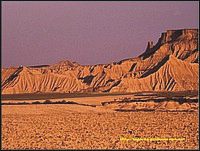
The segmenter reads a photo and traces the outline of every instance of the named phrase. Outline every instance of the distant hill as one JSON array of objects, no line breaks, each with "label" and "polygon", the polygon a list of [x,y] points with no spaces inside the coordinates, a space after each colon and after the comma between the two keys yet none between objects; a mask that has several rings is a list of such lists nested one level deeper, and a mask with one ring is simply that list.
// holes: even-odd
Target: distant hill
[{"label": "distant hill", "polygon": [[84,92],[128,92],[151,91],[173,91],[198,90],[198,67],[199,69],[198,58],[199,54],[198,47],[198,29],[181,29],[179,30],[169,30],[161,35],[157,43],[155,45],[150,40],[147,45],[146,51],[139,56],[134,58],[127,59],[109,64],[93,65],[81,65],[75,62],[66,61],[62,61],[56,64],[31,67],[17,67],[2,69],[2,93],[5,94],[30,93],[57,92],[65,93]]}]

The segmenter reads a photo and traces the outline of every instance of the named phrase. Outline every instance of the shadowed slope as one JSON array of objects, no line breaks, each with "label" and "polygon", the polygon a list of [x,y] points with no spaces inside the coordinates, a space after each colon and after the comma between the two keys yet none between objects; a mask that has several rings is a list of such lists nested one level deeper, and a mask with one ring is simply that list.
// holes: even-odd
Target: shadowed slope
[{"label": "shadowed slope", "polygon": [[57,64],[47,66],[31,67],[24,67],[21,69],[3,69],[2,86],[2,90],[3,94],[47,92],[63,92],[67,93],[80,92],[127,92],[150,91],[171,91],[194,90],[198,90],[198,51],[197,46],[198,30],[194,29],[182,29],[178,30],[169,30],[162,34],[156,45],[149,41],[145,52],[138,57],[123,60],[109,64],[87,65],[83,66],[75,62],[66,61],[62,61]]}]

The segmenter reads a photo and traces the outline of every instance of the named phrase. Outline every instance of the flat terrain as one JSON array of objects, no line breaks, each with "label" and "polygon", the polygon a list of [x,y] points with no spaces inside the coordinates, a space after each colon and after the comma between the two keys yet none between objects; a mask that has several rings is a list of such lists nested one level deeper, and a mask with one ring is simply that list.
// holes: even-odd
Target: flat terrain
[{"label": "flat terrain", "polygon": [[[78,149],[153,149],[196,149],[198,146],[198,112],[118,112],[99,106],[93,107],[74,104],[40,104],[36,105],[32,104],[30,105],[2,105],[2,148],[5,149]],[[121,136],[126,137],[140,137],[153,138],[157,137],[162,138],[185,138],[185,140],[173,141],[132,141],[134,140],[126,141],[119,140]]]},{"label": "flat terrain", "polygon": [[76,98],[93,97],[109,96],[124,95],[130,95],[135,93],[97,93],[93,92],[95,93],[32,93],[22,94],[24,93],[20,94],[3,94],[2,97],[3,100],[34,100],[50,99],[54,99],[71,98]]},{"label": "flat terrain", "polygon": [[[101,105],[102,102],[106,102],[111,101],[116,98],[129,97],[133,97],[133,95],[129,94],[131,95],[116,95],[100,96],[101,97],[97,96],[92,96],[92,97],[90,96],[86,97],[88,96],[82,97],[71,97],[73,98],[67,97],[67,98],[47,99],[49,100],[52,102],[61,101],[63,100],[76,102],[79,103],[87,104],[92,105]],[[12,99],[14,100],[2,100],[2,103],[21,103],[23,102],[30,103],[38,101],[40,102],[44,102],[46,99],[42,99],[40,100],[36,99],[30,100],[26,99],[22,100],[18,100]]]},{"label": "flat terrain", "polygon": [[[144,93],[126,94],[114,94],[110,95],[106,94],[65,94],[47,97],[47,94],[35,94],[32,96],[29,94],[11,95],[7,98],[2,100],[2,149],[198,149],[198,105],[196,93],[191,92],[187,93],[180,92],[178,93],[160,93],[142,92]],[[139,141],[131,140],[120,140],[120,138],[176,138],[181,138],[185,140],[167,140],[153,141],[143,140]],[[48,100],[49,104],[43,103]],[[148,109],[155,109],[153,112]],[[63,100],[67,102],[62,103]],[[71,104],[67,103],[69,100]],[[182,101],[176,101],[180,99]],[[17,99],[14,98],[16,95]],[[37,104],[32,103],[37,102]]]},{"label": "flat terrain", "polygon": [[141,92],[131,93],[98,93],[94,92],[88,93],[39,93],[15,94],[2,94],[2,100],[17,100],[21,101],[26,100],[35,100],[50,99],[54,99],[71,98],[76,98],[93,97],[111,96],[118,96],[135,95],[140,95],[144,96],[146,95],[161,96],[169,97],[180,96],[190,96],[190,97],[194,96],[198,96],[198,91],[194,90],[195,91],[184,91],[170,92],[166,92],[158,91],[160,92],[152,91]]}]

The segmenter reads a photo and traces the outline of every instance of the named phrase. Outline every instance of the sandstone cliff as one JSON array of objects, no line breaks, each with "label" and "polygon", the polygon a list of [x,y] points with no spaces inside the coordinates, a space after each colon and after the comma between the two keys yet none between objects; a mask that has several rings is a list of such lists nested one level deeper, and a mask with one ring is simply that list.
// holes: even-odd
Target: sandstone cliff
[{"label": "sandstone cliff", "polygon": [[62,61],[57,64],[37,67],[25,67],[2,69],[2,94],[25,93],[62,92],[68,93],[79,92],[127,92],[150,91],[173,91],[194,90],[198,90],[198,57],[199,53],[197,48],[198,44],[198,29],[182,29],[180,30],[169,30],[161,35],[158,41],[155,45],[150,41],[147,45],[146,51],[144,53],[137,57],[124,60],[110,64],[92,65],[83,66],[75,62],[66,61]]}]

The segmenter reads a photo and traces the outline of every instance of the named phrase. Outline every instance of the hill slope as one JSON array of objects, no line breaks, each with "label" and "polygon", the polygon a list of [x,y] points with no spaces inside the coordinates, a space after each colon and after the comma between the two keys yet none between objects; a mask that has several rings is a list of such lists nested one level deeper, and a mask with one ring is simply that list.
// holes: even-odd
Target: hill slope
[{"label": "hill slope", "polygon": [[155,45],[150,41],[147,45],[146,51],[138,57],[124,60],[110,64],[92,65],[83,66],[75,62],[66,61],[62,61],[57,64],[37,67],[25,67],[2,69],[2,94],[27,93],[60,92],[70,93],[77,92],[127,92],[150,91],[171,91],[194,90],[198,90],[198,66],[199,68],[198,59],[199,53],[197,48],[198,42],[198,29],[182,29],[180,30],[169,30],[161,35],[158,41]]}]

